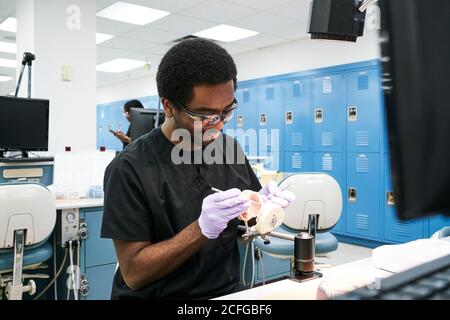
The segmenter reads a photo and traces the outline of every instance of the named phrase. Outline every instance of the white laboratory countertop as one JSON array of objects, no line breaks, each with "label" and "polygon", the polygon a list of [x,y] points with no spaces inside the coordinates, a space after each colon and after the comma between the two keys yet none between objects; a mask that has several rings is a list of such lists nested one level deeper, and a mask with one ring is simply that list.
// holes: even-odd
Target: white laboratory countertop
[{"label": "white laboratory countertop", "polygon": [[86,198],[82,199],[56,199],[55,201],[56,209],[67,209],[82,208],[103,207],[103,198]]},{"label": "white laboratory countertop", "polygon": [[336,279],[349,285],[353,284],[359,287],[376,282],[376,279],[384,278],[393,275],[392,273],[373,267],[371,258],[367,258],[330,268],[326,268],[320,269],[320,264],[315,268],[322,273],[324,277],[300,283],[289,279],[282,280],[265,285],[216,298],[218,300],[316,300],[319,286],[324,282],[331,283]]}]

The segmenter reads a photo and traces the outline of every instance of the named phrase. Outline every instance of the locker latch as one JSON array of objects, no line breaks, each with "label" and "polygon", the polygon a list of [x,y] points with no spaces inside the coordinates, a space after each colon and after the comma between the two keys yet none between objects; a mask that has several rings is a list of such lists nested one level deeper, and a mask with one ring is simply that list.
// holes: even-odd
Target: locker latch
[{"label": "locker latch", "polygon": [[392,206],[396,205],[395,204],[395,201],[393,192],[387,192],[387,198],[386,196],[387,201],[387,205]]},{"label": "locker latch", "polygon": [[266,115],[265,113],[261,113],[260,116],[260,124],[261,126],[265,126],[267,124],[267,120]]},{"label": "locker latch", "polygon": [[322,123],[323,121],[323,109],[319,108],[321,109],[315,109],[315,123]]},{"label": "locker latch", "polygon": [[356,188],[349,188],[348,191],[348,201],[351,202],[356,202],[357,200],[357,192]]},{"label": "locker latch", "polygon": [[292,124],[293,122],[293,113],[292,111],[288,111],[285,116],[286,116],[285,120],[286,124]]},{"label": "locker latch", "polygon": [[353,121],[357,121],[357,107],[355,106],[352,106],[348,107],[348,121],[355,122]]},{"label": "locker latch", "polygon": [[237,127],[240,128],[244,126],[244,117],[242,115],[238,115],[237,120]]}]

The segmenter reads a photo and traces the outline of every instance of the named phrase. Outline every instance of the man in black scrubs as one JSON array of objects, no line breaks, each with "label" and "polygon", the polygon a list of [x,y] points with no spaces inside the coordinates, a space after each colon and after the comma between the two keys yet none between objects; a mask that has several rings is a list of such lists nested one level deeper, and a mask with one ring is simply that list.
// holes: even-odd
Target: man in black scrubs
[{"label": "man in black scrubs", "polygon": [[[231,293],[237,289],[239,281],[239,253],[237,245],[237,227],[240,222],[237,217],[249,207],[250,203],[240,197],[241,190],[249,189],[260,192],[273,201],[285,207],[293,199],[277,188],[261,186],[244,156],[243,161],[236,163],[243,151],[235,141],[220,132],[225,122],[229,120],[237,104],[234,97],[237,73],[233,58],[222,48],[209,40],[195,39],[181,42],[168,51],[161,61],[157,76],[157,84],[166,118],[162,126],[141,137],[116,157],[106,170],[104,182],[105,195],[102,237],[113,239],[119,263],[119,267],[113,280],[112,299],[137,299],[170,298],[207,299]],[[224,161],[207,164],[197,159],[198,151],[202,156],[209,147],[219,146],[211,154]],[[199,144],[194,138],[194,128],[200,128],[201,139]],[[229,150],[238,150],[231,162],[227,159]],[[180,133],[190,133],[190,139],[180,139]],[[219,189],[224,192],[213,193],[212,187]],[[188,161],[179,162],[180,155]]]},{"label": "man in black scrubs", "polygon": [[[128,101],[124,104],[123,111],[126,118],[130,123],[130,113],[129,113],[131,108],[144,108],[142,104],[139,100],[134,99]],[[131,123],[125,135],[122,131],[118,130],[115,131],[115,135],[122,143],[124,148],[129,144],[131,143],[131,134],[130,136],[131,128]]]}]

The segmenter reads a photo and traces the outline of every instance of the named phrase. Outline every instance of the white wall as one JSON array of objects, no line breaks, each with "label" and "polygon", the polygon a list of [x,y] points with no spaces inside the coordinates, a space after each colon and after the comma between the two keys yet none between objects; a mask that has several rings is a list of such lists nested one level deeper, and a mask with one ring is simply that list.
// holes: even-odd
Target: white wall
[{"label": "white wall", "polygon": [[97,104],[105,103],[119,100],[123,100],[142,97],[147,96],[157,95],[156,75],[152,75],[134,79],[122,82],[117,83],[107,86],[102,86],[97,88]]},{"label": "white wall", "polygon": [[[238,80],[246,80],[275,75],[307,70],[324,67],[375,59],[380,57],[377,31],[373,31],[366,28],[364,37],[358,39],[356,43],[337,41],[316,40],[306,39],[294,41],[241,54],[234,56],[238,71]],[[155,76],[151,76],[123,82],[109,86],[99,87],[97,90],[97,103],[108,102],[157,94]]]},{"label": "white wall", "polygon": [[[32,97],[50,99],[49,126],[49,153],[64,152],[64,146],[71,146],[73,151],[83,151],[96,150],[96,45],[95,41],[96,19],[96,2],[91,0],[18,0],[16,13],[18,21],[17,44],[19,53],[30,50],[36,55],[36,60],[33,65]],[[72,15],[66,10],[73,5],[79,6],[80,20],[79,28],[69,28],[67,23]],[[72,81],[61,81],[61,69],[62,65],[70,65],[72,72]],[[26,95],[27,81],[25,73],[21,88],[21,96]],[[21,62],[22,56],[18,55],[17,59]]]},{"label": "white wall", "polygon": [[378,36],[376,32],[366,30],[365,36],[358,39],[356,43],[337,41],[304,39],[266,48],[235,56],[238,72],[238,81],[247,80],[269,76],[313,69],[368,60],[380,58],[378,40]]}]

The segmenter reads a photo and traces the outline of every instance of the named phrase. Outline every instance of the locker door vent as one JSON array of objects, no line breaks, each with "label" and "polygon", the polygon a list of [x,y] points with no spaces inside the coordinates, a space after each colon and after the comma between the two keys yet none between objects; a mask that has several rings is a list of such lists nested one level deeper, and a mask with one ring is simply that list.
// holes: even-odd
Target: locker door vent
[{"label": "locker door vent", "polygon": [[362,74],[358,76],[358,90],[365,90],[369,89],[369,76],[366,74]]},{"label": "locker door vent", "polygon": [[405,222],[398,222],[396,225],[395,231],[396,235],[404,237],[408,237],[411,235],[410,224],[411,223]]},{"label": "locker door vent", "polygon": [[303,87],[301,83],[296,82],[295,84],[294,82],[293,89],[293,97],[301,97],[303,94]]},{"label": "locker door vent", "polygon": [[274,88],[272,87],[270,87],[266,89],[266,100],[273,100],[274,98]]},{"label": "locker door vent", "polygon": [[245,90],[243,93],[243,103],[247,103],[250,102],[250,92],[249,90]]},{"label": "locker door vent", "polygon": [[322,93],[324,94],[328,94],[333,93],[333,81],[331,77],[327,77],[323,79],[322,88]]},{"label": "locker door vent", "polygon": [[356,214],[356,228],[362,230],[368,230],[368,222],[369,218],[367,214]]},{"label": "locker door vent", "polygon": [[326,147],[330,147],[334,145],[334,136],[333,132],[322,132],[322,146]]},{"label": "locker door vent", "polygon": [[363,173],[368,173],[369,171],[369,159],[365,156],[359,156],[356,160],[356,172]]},{"label": "locker door vent", "polygon": [[291,136],[292,140],[291,141],[292,146],[302,146],[303,144],[303,137],[302,133],[296,132],[298,133],[292,133]]},{"label": "locker door vent", "polygon": [[301,169],[303,168],[302,161],[302,156],[299,154],[293,154],[291,160],[293,170],[294,169]]},{"label": "locker door vent", "polygon": [[356,145],[360,147],[365,147],[369,146],[369,132],[367,131],[357,131],[356,134]]},{"label": "locker door vent", "polygon": [[327,171],[332,171],[333,169],[333,159],[331,155],[324,155],[322,158],[322,170]]}]

